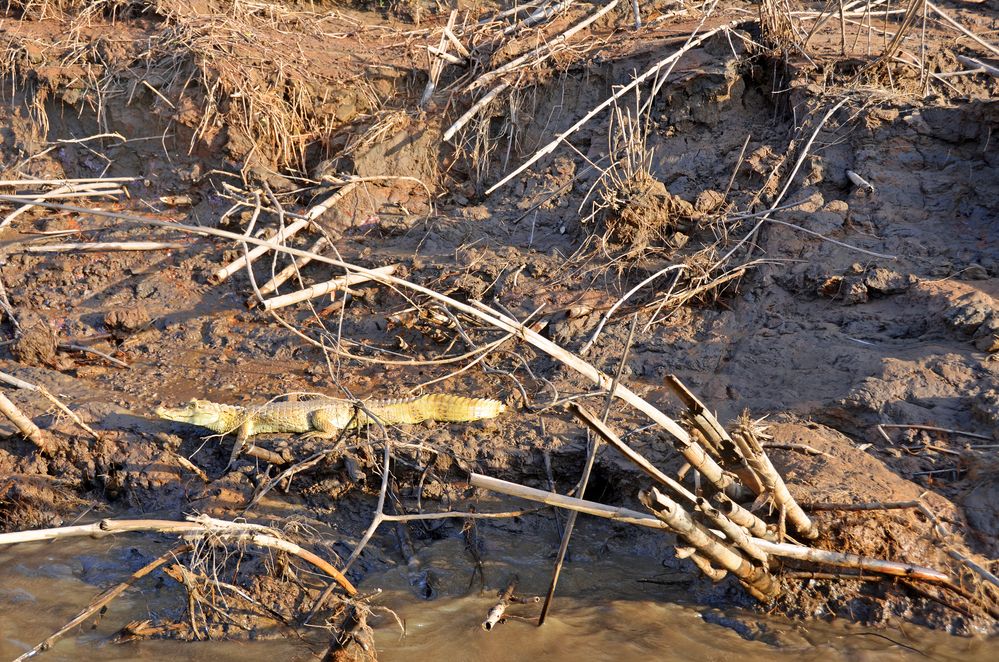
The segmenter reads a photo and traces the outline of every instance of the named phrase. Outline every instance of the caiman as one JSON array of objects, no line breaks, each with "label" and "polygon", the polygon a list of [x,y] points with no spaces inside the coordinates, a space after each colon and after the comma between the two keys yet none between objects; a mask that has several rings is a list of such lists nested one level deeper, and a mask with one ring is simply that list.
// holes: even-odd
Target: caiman
[{"label": "caiman", "polygon": [[234,458],[248,439],[256,434],[277,433],[296,433],[308,439],[333,439],[346,427],[361,427],[377,421],[385,425],[421,423],[425,421],[464,422],[493,418],[505,411],[505,405],[498,400],[465,397],[443,394],[433,394],[407,399],[361,401],[360,408],[351,401],[328,398],[321,398],[288,402],[275,402],[255,407],[242,407],[195,399],[178,408],[158,407],[155,412],[160,418],[199,426],[220,434],[237,433],[237,441],[233,454]]}]

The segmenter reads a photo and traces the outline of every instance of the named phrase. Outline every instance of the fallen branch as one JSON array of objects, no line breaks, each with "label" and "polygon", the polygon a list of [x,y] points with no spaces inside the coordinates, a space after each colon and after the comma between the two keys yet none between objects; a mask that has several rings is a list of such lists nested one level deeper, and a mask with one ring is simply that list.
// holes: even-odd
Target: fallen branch
[{"label": "fallen branch", "polygon": [[929,425],[915,424],[879,424],[875,427],[882,429],[913,429],[950,434],[988,441],[994,440],[993,436],[947,428]]},{"label": "fallen branch", "polygon": [[[219,269],[209,278],[213,284],[219,284],[257,259],[269,250],[268,247],[257,245],[257,247],[249,251],[248,255],[241,256],[229,264]],[[282,242],[292,237],[311,223],[310,219],[299,219],[287,226],[281,228],[271,241],[276,242]]]},{"label": "fallen branch", "polygon": [[36,253],[65,252],[96,252],[172,250],[186,248],[185,244],[173,242],[135,241],[128,241],[124,242],[82,242],[51,244],[46,245],[14,247],[13,252]]},{"label": "fallen branch", "polygon": [[62,351],[69,351],[92,354],[99,357],[112,364],[122,368],[129,369],[130,367],[128,364],[106,353],[90,347],[74,344],[60,343],[57,348]]},{"label": "fallen branch", "polygon": [[[352,273],[316,284],[302,290],[264,300],[261,307],[265,312],[289,306],[299,302],[319,297],[333,291],[361,283],[372,281],[372,277],[368,275]],[[373,269],[372,271],[381,275],[392,275],[398,268],[399,264],[395,264]]]},{"label": "fallen branch", "polygon": [[0,413],[4,414],[18,429],[23,435],[27,438],[41,451],[46,454],[51,454],[54,450],[53,444],[30,418],[23,414],[17,406],[11,401],[7,397],[4,393],[0,392]]},{"label": "fallen branch", "polygon": [[0,545],[87,536],[98,538],[117,533],[149,531],[199,537],[210,535],[222,539],[248,542],[281,550],[297,556],[317,567],[336,581],[350,595],[356,595],[357,591],[341,572],[320,557],[296,544],[275,536],[271,528],[261,525],[242,522],[231,522],[202,515],[192,518],[188,521],[160,520],[156,519],[122,520],[107,519],[90,524],[0,534]]},{"label": "fallen branch", "polygon": [[[40,201],[68,197],[83,197],[120,194],[122,190],[119,183],[102,181],[85,184],[68,184],[46,192],[38,194],[35,198]],[[32,203],[26,203],[8,214],[0,223],[0,229],[4,228],[19,216],[36,206]]]},{"label": "fallen branch", "polygon": [[619,0],[613,0],[585,19],[548,41],[544,45],[532,50],[497,68],[480,76],[468,86],[467,90],[471,91],[483,87],[496,78],[510,72],[530,61],[536,59],[532,64],[539,64],[555,54],[556,47],[590,25],[615,8]]},{"label": "fallen branch", "polygon": [[932,2],[926,1],[925,5],[955,29],[971,39],[991,52],[995,55],[999,55],[999,48],[985,41],[957,22]]},{"label": "fallen branch", "polygon": [[[0,180],[0,187],[46,186],[57,186],[71,184],[104,183],[110,182],[114,183],[138,181],[139,177],[111,177],[109,178],[81,178],[59,179],[33,179],[11,180]],[[30,204],[32,200],[28,199],[23,201]]]},{"label": "fallen branch", "polygon": [[995,77],[999,78],[999,68],[986,63],[978,59],[961,55],[956,55],[956,58],[965,65],[972,67],[975,72],[983,72]]},{"label": "fallen branch", "polygon": [[0,372],[0,380],[14,387],[38,393],[47,399],[61,411],[71,418],[75,423],[90,434],[96,439],[99,439],[99,435],[76,414],[72,411],[45,388],[25,381],[1,371]]},{"label": "fallen branch", "polygon": [[473,118],[486,106],[494,100],[499,94],[510,86],[510,82],[502,81],[474,104],[457,120],[443,133],[443,141],[449,141],[454,135],[458,131]]}]

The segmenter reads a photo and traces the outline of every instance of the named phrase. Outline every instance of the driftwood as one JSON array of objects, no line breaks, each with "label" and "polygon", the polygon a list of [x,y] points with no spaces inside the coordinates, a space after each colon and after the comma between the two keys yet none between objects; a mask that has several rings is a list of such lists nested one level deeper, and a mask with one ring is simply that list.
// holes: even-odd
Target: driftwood
[{"label": "driftwood", "polygon": [[728,468],[739,477],[745,486],[758,495],[763,492],[763,485],[759,477],[750,466],[728,433],[706,406],[673,374],[666,377],[665,383],[683,403],[688,409],[691,423],[701,434],[706,442],[705,447],[711,450],[722,466]]},{"label": "driftwood", "polygon": [[[643,456],[628,445],[604,423],[584,407],[576,403],[571,403],[570,410],[573,414],[606,442],[613,447],[648,475],[667,488],[676,496],[683,499],[692,506],[701,509],[705,507],[715,510],[713,506],[700,497],[696,496],[681,484],[655,467]],[[719,512],[734,523],[758,537],[766,537],[770,536],[765,522],[755,515],[727,497],[723,492],[715,495]]]},{"label": "driftwood", "polygon": [[[322,296],[331,292],[372,280],[371,276],[360,274],[352,274],[343,275],[325,282],[316,284],[295,292],[263,300],[262,309],[266,311],[275,310],[304,301]],[[398,263],[373,269],[376,273],[384,275],[392,275],[398,268]]]},{"label": "driftwood", "polygon": [[[870,558],[857,555],[824,550],[787,543],[779,543],[755,537],[751,541],[769,555],[826,565],[859,569],[886,575],[912,578],[929,582],[946,583],[951,581],[949,576],[943,572],[917,565]],[[472,486],[553,506],[596,516],[619,522],[667,531],[671,529],[667,524],[654,516],[626,508],[608,506],[594,502],[561,495],[478,474],[472,473],[469,481]]]},{"label": "driftwood", "polygon": [[676,534],[697,550],[700,556],[736,575],[753,596],[762,601],[766,602],[779,595],[779,586],[763,565],[755,565],[733,550],[704,526],[693,520],[687,512],[674,501],[654,488],[647,492],[643,492],[640,497],[643,503]]},{"label": "driftwood", "polygon": [[741,452],[760,479],[776,507],[785,513],[787,519],[805,539],[816,539],[819,534],[818,527],[811,520],[790,493],[783,479],[773,466],[762,446],[752,422],[745,415],[732,436]]},{"label": "driftwood", "polygon": [[500,594],[498,603],[491,608],[481,626],[484,631],[490,631],[498,624],[502,621],[505,612],[511,601],[518,582],[518,578],[515,574],[509,581],[505,589]]}]

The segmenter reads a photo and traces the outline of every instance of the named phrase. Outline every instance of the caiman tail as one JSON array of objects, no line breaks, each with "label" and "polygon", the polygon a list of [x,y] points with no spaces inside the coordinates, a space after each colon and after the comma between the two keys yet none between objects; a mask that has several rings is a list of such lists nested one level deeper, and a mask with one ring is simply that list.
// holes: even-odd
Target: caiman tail
[{"label": "caiman tail", "polygon": [[426,421],[455,422],[466,422],[492,418],[504,412],[506,408],[505,404],[495,399],[471,398],[446,394],[432,394],[410,399],[370,401],[364,403],[366,408],[381,420],[383,424],[391,425],[400,424],[417,424]]}]

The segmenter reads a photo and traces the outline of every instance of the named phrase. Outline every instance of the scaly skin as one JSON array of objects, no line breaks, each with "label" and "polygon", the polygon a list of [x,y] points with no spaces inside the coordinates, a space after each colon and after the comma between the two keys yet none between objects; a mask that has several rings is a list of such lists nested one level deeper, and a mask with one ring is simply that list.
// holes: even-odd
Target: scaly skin
[{"label": "scaly skin", "polygon": [[375,400],[362,402],[364,409],[355,411],[355,406],[349,401],[325,399],[273,403],[251,408],[227,405],[195,399],[178,408],[158,407],[155,412],[160,418],[200,426],[220,434],[237,432],[239,448],[244,441],[256,434],[269,433],[296,433],[308,438],[330,439],[335,437],[346,427],[368,425],[376,419],[385,425],[421,423],[425,421],[464,422],[492,418],[505,411],[505,405],[497,400],[472,398],[442,394],[433,394],[411,399],[387,400]]}]

